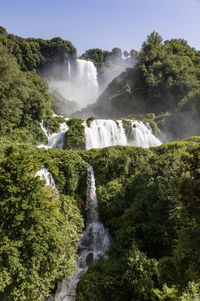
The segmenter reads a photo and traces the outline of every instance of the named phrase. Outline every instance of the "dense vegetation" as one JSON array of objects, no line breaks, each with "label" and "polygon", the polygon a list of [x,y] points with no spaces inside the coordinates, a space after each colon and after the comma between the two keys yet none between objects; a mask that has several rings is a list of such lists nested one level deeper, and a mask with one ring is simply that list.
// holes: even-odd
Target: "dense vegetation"
[{"label": "dense vegetation", "polygon": [[8,49],[9,53],[16,57],[18,63],[22,71],[32,71],[36,70],[40,73],[46,71],[45,69],[51,69],[53,72],[52,67],[55,65],[61,67],[68,59],[72,60],[76,58],[76,50],[74,46],[68,41],[66,41],[58,37],[48,40],[28,38],[23,38],[16,36],[12,34],[8,34],[5,28],[0,27],[0,45],[2,45]]},{"label": "dense vegetation", "polygon": [[[49,292],[55,285],[55,280],[70,276],[75,269],[74,260],[77,248],[78,234],[82,231],[83,221],[80,213],[83,208],[86,191],[86,179],[87,164],[83,162],[79,155],[71,152],[38,150],[29,146],[17,147],[12,147],[4,148],[1,153],[0,169],[1,173],[0,180],[1,195],[0,208],[0,215],[1,219],[0,230],[1,235],[0,254],[0,299],[5,301],[22,300],[30,301],[37,300]],[[36,171],[40,170],[42,167],[46,167],[50,171],[54,178],[56,183],[57,192],[49,186],[45,186],[45,182],[40,180],[39,177],[35,177]]]},{"label": "dense vegetation", "polygon": [[199,100],[200,78],[200,52],[189,46],[185,40],[179,39],[173,39],[163,43],[162,38],[158,33],[154,32],[147,37],[147,41],[143,43],[141,51],[135,54],[136,64],[133,68],[129,68],[113,80],[99,97],[96,103],[81,111],[77,116],[86,118],[92,115],[101,118],[117,118],[126,117],[131,114],[136,116],[138,114],[153,113],[157,115],[168,114],[167,118],[162,115],[166,120],[163,123],[163,129],[168,135],[168,139],[180,139],[192,135],[199,135]]},{"label": "dense vegetation", "polygon": [[[4,28],[0,27],[0,192],[0,301],[43,301],[48,293],[55,292],[57,281],[71,276],[75,269],[74,261],[76,256],[79,235],[84,226],[87,170],[89,163],[94,167],[101,220],[108,229],[112,239],[112,243],[106,259],[101,259],[90,266],[88,271],[79,283],[77,301],[111,300],[142,301],[198,301],[200,293],[199,249],[200,243],[200,137],[190,137],[181,142],[176,142],[149,149],[130,147],[113,147],[97,150],[84,151],[85,145],[85,134],[82,119],[72,119],[66,122],[70,128],[66,135],[65,150],[52,150],[37,149],[34,145],[45,143],[47,139],[40,127],[42,121],[49,132],[57,132],[60,123],[66,121],[61,117],[52,117],[52,98],[45,83],[38,74],[48,76],[46,69],[53,71],[56,63],[62,70],[62,62],[75,59],[76,52],[71,43],[58,38],[47,41],[39,39],[24,39],[8,34]],[[155,31],[147,39],[140,52],[123,53],[127,61],[135,59],[137,63],[134,68],[129,68],[113,81],[100,97],[97,104],[88,109],[96,116],[118,117],[127,116],[149,122],[156,133],[160,127],[170,137],[182,138],[191,135],[199,135],[200,105],[200,54],[183,40],[174,40],[162,42],[162,38]],[[122,51],[115,47],[110,53],[97,49],[87,50],[83,57],[94,61],[99,70],[99,76],[113,65],[119,66],[122,59]],[[48,169],[55,181],[56,189],[46,185],[35,173],[43,168]],[[64,101],[61,96],[53,92],[54,108]],[[128,137],[130,129],[130,122],[123,118],[123,124]],[[86,122],[89,127],[94,117],[90,116]],[[68,112],[75,103],[69,103]]]},{"label": "dense vegetation", "polygon": [[[0,212],[1,218],[1,245],[0,249],[1,267],[1,289],[0,294],[1,300],[37,300],[53,289],[56,279],[69,276],[74,271],[73,262],[77,246],[77,238],[82,226],[80,212],[84,213],[84,205],[86,193],[86,178],[87,162],[94,166],[99,203],[99,212],[102,220],[112,236],[112,244],[107,259],[102,259],[91,266],[79,284],[77,300],[192,300],[198,300],[199,288],[199,242],[198,235],[200,227],[199,212],[199,159],[200,150],[198,142],[186,141],[149,149],[126,147],[112,147],[100,150],[81,151],[44,150],[24,145],[1,148],[0,164],[1,174],[0,180],[1,192]],[[34,174],[43,167],[46,167],[54,177],[58,193],[46,185]]]},{"label": "dense vegetation", "polygon": [[[76,58],[76,49],[71,42],[62,39],[58,37],[48,40],[28,38],[23,38],[7,33],[6,29],[0,26],[0,47],[1,65],[0,76],[4,82],[9,75],[7,89],[8,90],[12,87],[10,81],[14,82],[14,76],[16,81],[15,86],[19,84],[18,91],[15,91],[16,96],[22,101],[25,96],[26,100],[32,93],[31,98],[35,98],[36,91],[31,91],[28,96],[26,87],[25,78],[32,81],[32,86],[29,90],[35,86],[35,90],[40,90],[40,96],[38,91],[39,98],[41,98],[41,104],[43,98],[46,97],[50,104],[50,98],[54,110],[57,114],[61,113],[59,108],[63,106],[63,101],[68,108],[62,109],[62,114],[70,114],[77,109],[76,104],[65,99],[55,91],[47,91],[47,87],[42,90],[39,86],[39,82],[42,80],[35,74],[39,74],[42,78],[49,79],[53,78],[58,80],[63,78],[63,74],[66,74],[66,65],[69,60],[72,66]],[[7,68],[7,75],[2,73]],[[29,104],[29,111],[33,109]],[[20,75],[17,84],[17,78],[20,73]],[[22,87],[24,85],[24,90]],[[26,96],[22,94],[26,94]]]},{"label": "dense vegetation", "polygon": [[40,122],[43,120],[47,121],[52,119],[52,114],[50,97],[48,92],[48,88],[42,82],[40,78],[36,73],[30,72],[22,72],[19,68],[19,66],[16,62],[15,58],[9,54],[5,48],[0,46],[0,129],[1,139],[5,140],[7,136],[9,139],[19,141],[34,143],[45,141],[45,137],[40,127]]},{"label": "dense vegetation", "polygon": [[81,149],[85,149],[85,128],[83,125],[83,120],[73,118],[75,119],[69,119],[67,122],[68,127],[69,125],[69,130],[66,135],[66,139],[65,146],[66,149],[74,149],[72,150]]},{"label": "dense vegetation", "polygon": [[89,270],[83,277],[79,284],[77,300],[138,300],[199,300],[199,284],[200,276],[198,267],[199,263],[199,241],[197,233],[200,229],[199,216],[199,157],[200,151],[199,144],[184,142],[180,143],[174,143],[149,150],[140,148],[114,147],[101,150],[89,151],[85,156],[94,167],[98,189],[99,211],[102,220],[108,228],[113,240],[112,245],[108,253],[109,257],[90,266]]}]

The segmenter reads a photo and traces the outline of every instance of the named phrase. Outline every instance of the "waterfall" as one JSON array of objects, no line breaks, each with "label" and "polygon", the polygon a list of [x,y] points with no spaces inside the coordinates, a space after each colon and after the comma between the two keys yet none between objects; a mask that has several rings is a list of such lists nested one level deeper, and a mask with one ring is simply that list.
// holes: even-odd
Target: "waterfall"
[{"label": "waterfall", "polygon": [[67,126],[66,122],[65,122],[60,125],[59,133],[58,131],[58,133],[54,133],[50,135],[49,135],[48,139],[47,148],[59,148],[63,149],[64,147],[64,140],[66,133],[69,129],[68,124]]},{"label": "waterfall", "polygon": [[130,134],[128,138],[127,145],[145,147],[143,148],[148,148],[154,146],[158,146],[162,144],[162,142],[154,135],[149,123],[146,123],[146,125],[142,122],[136,121],[132,121],[131,124],[131,130]]},{"label": "waterfall", "polygon": [[44,168],[42,168],[42,169],[37,172],[36,171],[35,177],[38,176],[40,177],[40,179],[45,181],[46,185],[46,186],[50,186],[55,189],[56,189],[56,187],[55,182],[52,176],[49,172],[48,169]]},{"label": "waterfall", "polygon": [[77,59],[72,65],[69,60],[66,64],[66,71],[63,77],[59,80],[56,78],[51,78],[49,81],[49,87],[51,91],[56,91],[60,93],[65,100],[70,101],[75,101],[80,109],[86,106],[95,102],[98,96],[98,90],[97,71],[95,66],[93,62],[80,59]]},{"label": "waterfall", "polygon": [[85,127],[86,147],[87,150],[94,148],[101,148],[109,146],[120,145],[138,146],[147,148],[153,146],[158,146],[162,144],[160,140],[154,136],[151,127],[147,122],[146,126],[142,121],[131,121],[131,129],[129,137],[126,136],[125,131],[123,127],[123,120],[117,120],[115,121],[111,120],[97,120],[93,120],[88,128],[87,123],[84,123]]},{"label": "waterfall", "polygon": [[72,278],[58,283],[57,291],[55,297],[51,297],[47,300],[58,301],[76,301],[76,291],[77,285],[81,278],[86,272],[88,268],[88,264],[94,260],[97,260],[102,257],[106,258],[105,254],[110,244],[110,241],[107,229],[104,228],[103,224],[99,222],[99,218],[98,213],[96,210],[97,206],[97,201],[94,171],[91,165],[88,169],[87,178],[87,199],[86,203],[87,217],[86,227],[84,231],[80,240],[79,249],[79,257],[76,263],[77,265],[77,271]]},{"label": "waterfall", "polygon": [[93,63],[94,62],[78,59],[76,61],[76,71],[74,77],[73,77],[71,82],[72,84],[71,88],[71,92],[73,96],[70,100],[74,100],[77,101],[80,106],[80,107],[84,107],[88,105],[89,104],[94,103],[97,98],[98,94],[98,89],[97,72],[96,68]]},{"label": "waterfall", "polygon": [[70,80],[71,74],[71,64],[69,59],[68,61],[68,71],[67,69],[68,80]]},{"label": "waterfall", "polygon": [[64,148],[65,136],[67,132],[69,129],[68,124],[67,126],[66,122],[65,122],[60,125],[60,129],[59,129],[58,133],[54,133],[49,135],[42,122],[41,125],[41,127],[43,131],[48,139],[47,145],[43,145],[43,144],[38,146],[38,148],[47,148],[45,149],[54,148],[58,148],[62,149]]},{"label": "waterfall", "polygon": [[116,122],[112,120],[102,120],[98,119],[100,120],[93,120],[89,127],[85,124],[86,147],[87,151],[88,150],[92,148],[101,148],[114,145],[126,145],[127,143],[127,139],[125,133],[125,131],[123,127],[122,120],[120,120]]}]

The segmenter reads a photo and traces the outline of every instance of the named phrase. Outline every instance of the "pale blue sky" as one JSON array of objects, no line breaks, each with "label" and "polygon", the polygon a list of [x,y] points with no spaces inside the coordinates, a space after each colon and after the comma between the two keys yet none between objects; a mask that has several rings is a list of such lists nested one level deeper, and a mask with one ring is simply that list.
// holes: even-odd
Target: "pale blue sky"
[{"label": "pale blue sky", "polygon": [[155,30],[161,34],[164,40],[174,38],[183,38],[193,47],[200,50],[200,0],[0,0],[0,25],[6,28],[9,33],[24,37],[39,37],[45,39],[49,39],[59,36],[72,42],[77,49],[78,53],[81,54],[87,49],[92,48],[99,48],[109,50],[115,47],[119,47],[125,50],[135,49],[139,50],[143,42],[150,33]]}]

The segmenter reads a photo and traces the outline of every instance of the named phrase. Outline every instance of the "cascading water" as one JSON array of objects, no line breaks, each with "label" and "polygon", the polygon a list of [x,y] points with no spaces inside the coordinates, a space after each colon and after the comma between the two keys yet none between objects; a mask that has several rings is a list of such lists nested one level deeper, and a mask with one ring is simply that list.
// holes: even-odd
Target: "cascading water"
[{"label": "cascading water", "polygon": [[83,94],[82,96],[87,103],[88,104],[89,104],[95,101],[98,95],[98,89],[97,72],[96,68],[93,63],[94,62],[77,59],[77,74],[76,81],[77,87],[76,85],[76,90],[80,89]]},{"label": "cascading water", "polygon": [[41,123],[41,127],[46,136],[47,136],[48,140],[47,145],[39,145],[38,148],[42,148],[42,147],[47,149],[52,148],[58,148],[63,149],[64,147],[64,139],[66,134],[69,129],[69,128],[65,121],[64,123],[61,124],[58,133],[54,133],[50,135],[49,135],[47,131],[44,127],[43,123]]},{"label": "cascading water", "polygon": [[112,120],[102,120],[98,119],[100,120],[93,120],[89,127],[85,124],[86,147],[87,150],[93,148],[101,148],[114,145],[125,145],[127,144],[127,140],[123,126],[122,121],[120,120],[116,122]]},{"label": "cascading water", "polygon": [[87,123],[84,123],[85,127],[86,145],[86,149],[88,150],[92,148],[101,148],[109,146],[119,145],[123,145],[138,146],[147,148],[153,146],[158,146],[162,144],[160,140],[154,136],[150,127],[148,123],[147,125],[139,121],[131,121],[131,131],[129,137],[126,136],[122,120],[112,121],[114,120],[93,120],[88,128]]},{"label": "cascading water", "polygon": [[86,201],[87,219],[86,228],[81,237],[79,247],[79,258],[77,261],[77,271],[71,279],[65,280],[59,283],[55,297],[51,297],[47,300],[56,301],[76,301],[76,291],[77,285],[81,278],[88,268],[88,264],[93,260],[97,260],[102,257],[106,258],[105,254],[110,244],[108,232],[104,227],[99,221],[98,211],[96,210],[97,206],[97,201],[94,171],[91,165],[88,169],[87,186],[87,203]]},{"label": "cascading water", "polygon": [[50,186],[55,189],[56,189],[55,181],[54,180],[52,176],[49,172],[48,169],[44,168],[42,168],[42,169],[37,172],[36,172],[35,176],[39,176],[41,180],[44,180],[46,184],[46,186]]},{"label": "cascading water", "polygon": [[149,124],[147,122],[146,126],[143,122],[136,121],[132,121],[131,124],[131,130],[130,134],[128,138],[127,145],[145,147],[143,148],[148,148],[154,146],[158,146],[162,144],[162,142],[156,137],[155,137]]},{"label": "cascading water", "polygon": [[[57,290],[55,295],[46,296],[49,301],[75,301],[77,285],[81,278],[87,270],[89,265],[93,260],[97,260],[102,257],[106,257],[106,252],[110,244],[108,232],[99,221],[99,216],[97,210],[97,201],[94,171],[91,165],[88,169],[87,184],[87,199],[86,204],[87,218],[86,227],[80,240],[78,252],[79,257],[76,263],[77,267],[77,271],[72,278],[58,282]],[[126,136],[122,120],[115,121],[111,120],[93,120],[89,128],[85,121],[86,149],[95,148],[100,148],[113,145],[131,145],[148,147],[162,144],[161,141],[155,137],[149,124],[144,125],[142,122],[135,121],[131,121],[131,129],[129,137]],[[59,133],[49,135],[43,125],[42,123],[41,126],[48,138],[48,143],[46,148],[53,148],[58,147],[63,148],[65,135],[69,128],[65,123],[61,124]],[[55,188],[55,182],[47,169],[43,168],[35,174],[45,181],[47,186],[51,186]]]},{"label": "cascading water", "polygon": [[60,93],[66,100],[71,101],[75,101],[80,109],[87,106],[87,105],[95,102],[97,98],[98,94],[98,89],[97,72],[96,68],[93,63],[94,62],[78,59],[72,63],[74,64],[72,66],[69,60],[66,66],[66,70],[65,74],[62,79],[63,80],[51,79],[49,81],[49,87],[51,91],[56,91]]}]

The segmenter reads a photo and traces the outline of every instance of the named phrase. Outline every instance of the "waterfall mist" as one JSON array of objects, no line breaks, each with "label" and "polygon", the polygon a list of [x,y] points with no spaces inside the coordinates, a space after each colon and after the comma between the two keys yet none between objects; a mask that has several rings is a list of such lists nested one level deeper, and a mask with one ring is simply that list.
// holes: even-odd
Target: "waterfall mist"
[{"label": "waterfall mist", "polygon": [[[56,113],[69,116],[70,114],[95,102],[98,96],[98,89],[97,72],[96,68],[92,62],[80,59],[78,59],[72,62],[69,60],[63,68],[62,76],[52,76],[50,70],[49,71],[50,76],[48,78],[49,88],[54,98],[54,102],[57,106],[58,111]],[[52,74],[56,74],[55,69]]]},{"label": "waterfall mist", "polygon": [[135,65],[136,61],[131,58],[128,58],[124,59],[121,57],[110,56],[112,57],[110,59],[110,57],[106,59],[105,64],[106,68],[104,70],[100,79],[101,84],[100,85],[100,92],[101,94],[112,81],[114,79],[118,76],[124,71],[128,68],[132,68]]}]

